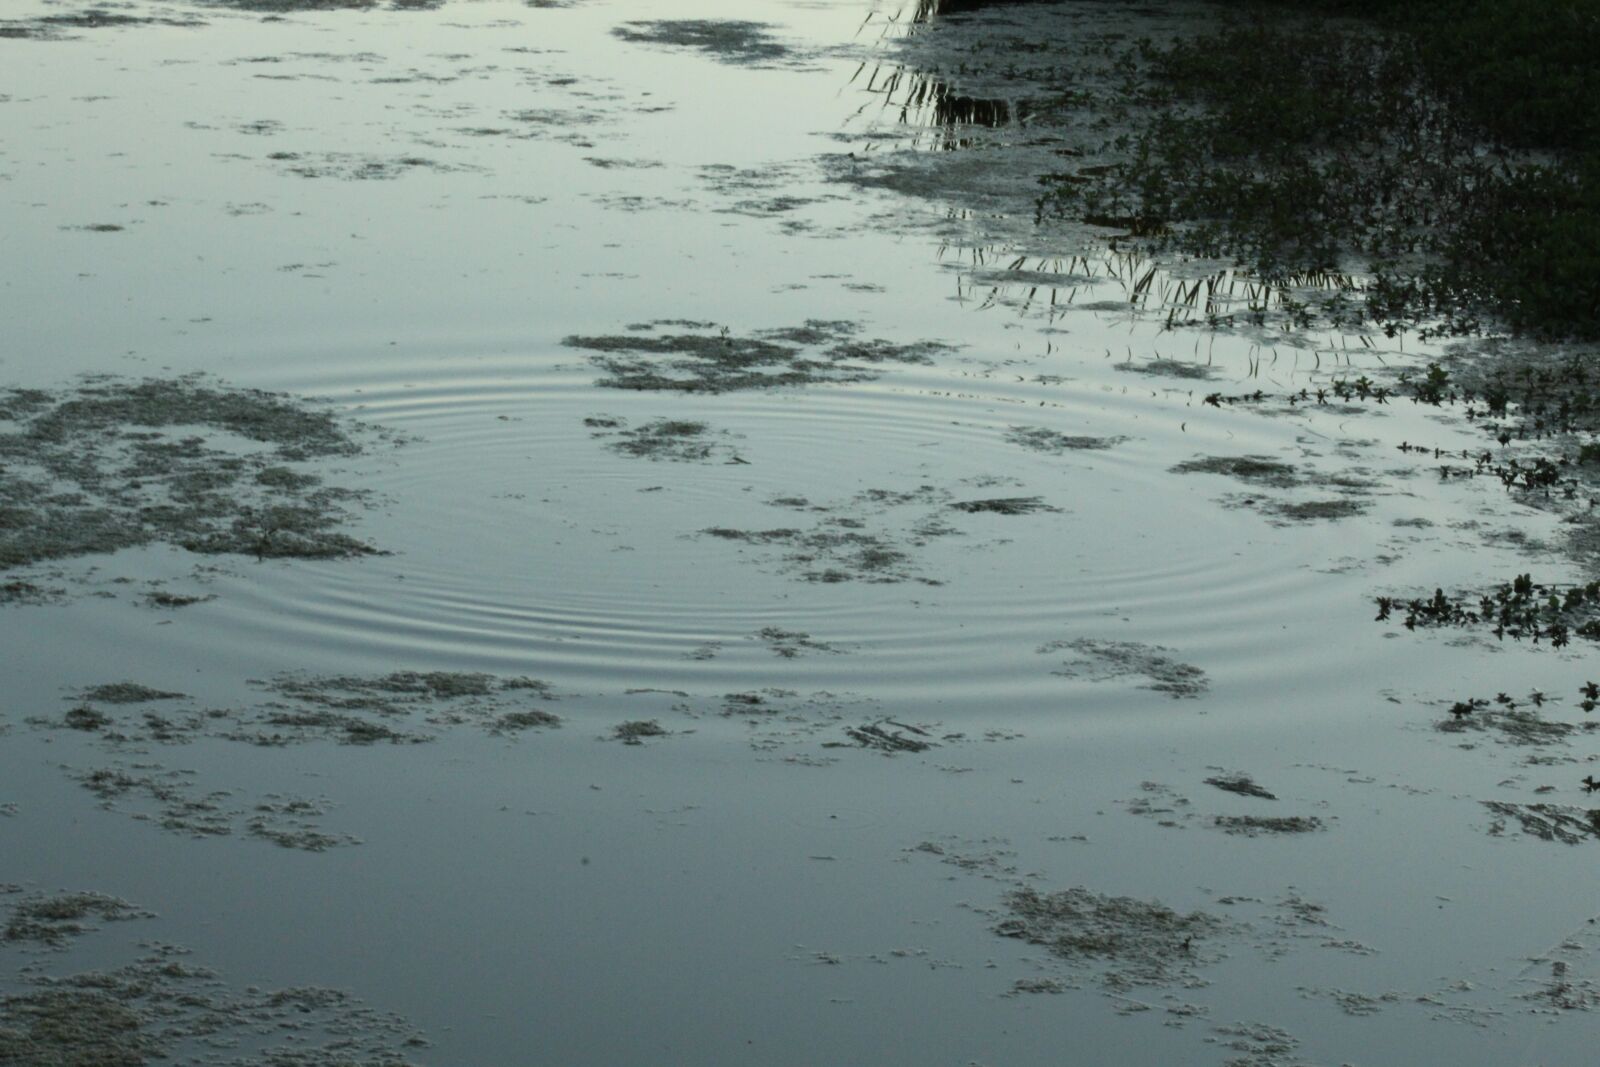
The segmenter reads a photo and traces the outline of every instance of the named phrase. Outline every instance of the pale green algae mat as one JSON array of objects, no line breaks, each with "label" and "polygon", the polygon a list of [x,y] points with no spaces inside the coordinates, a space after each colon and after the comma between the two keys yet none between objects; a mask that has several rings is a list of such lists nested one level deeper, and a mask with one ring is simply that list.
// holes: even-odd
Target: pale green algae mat
[{"label": "pale green algae mat", "polygon": [[0,309],[0,644],[0,1064],[1055,1063],[1059,1064],[1590,1064],[1600,987],[1594,656],[1589,444],[1547,398],[1586,394],[1583,354],[1507,346],[1496,357],[1544,374],[1486,388],[1481,349],[1306,327],[1301,305],[1360,298],[1358,277],[1270,292],[1208,264],[1151,264],[1107,248],[1114,228],[1034,227],[1035,176],[1089,165],[1115,127],[1064,121],[1048,101],[1115,83],[1087,61],[1105,41],[1183,33],[1211,9],[1020,5],[964,22],[868,2],[237,0],[17,3],[0,16]]}]

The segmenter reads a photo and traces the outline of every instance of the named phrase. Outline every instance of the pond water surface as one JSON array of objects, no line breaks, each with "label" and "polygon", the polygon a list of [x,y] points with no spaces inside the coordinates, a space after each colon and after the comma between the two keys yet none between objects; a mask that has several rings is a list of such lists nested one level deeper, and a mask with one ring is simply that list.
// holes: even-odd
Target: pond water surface
[{"label": "pond water surface", "polygon": [[[334,1039],[289,1031],[231,1000],[227,1040],[175,1039],[173,1062],[264,1063],[275,1044],[327,1063],[342,1026],[359,1063],[1589,1063],[1599,991],[1593,839],[1542,841],[1514,815],[1532,803],[1585,810],[1587,650],[1374,623],[1374,596],[1483,588],[1530,569],[1557,583],[1580,573],[1553,550],[1560,521],[1487,478],[1439,479],[1431,449],[1482,451],[1484,433],[1450,406],[1283,399],[1432,359],[1414,340],[1275,329],[1166,330],[1164,311],[1132,304],[1147,268],[1134,258],[1049,242],[963,203],[849,180],[882,154],[962,148],[963,131],[1027,130],[1027,108],[878,79],[897,63],[904,25],[862,2],[459,2],[434,4],[130,3],[106,10],[141,21],[61,20],[90,6],[8,4],[0,44],[1,381],[63,400],[147,378],[280,393],[344,420],[360,450],[292,462],[344,490],[345,531],[383,554],[296,559],[269,523],[256,550],[202,555],[165,536],[120,551],[37,560],[0,574],[46,592],[1,606],[0,908],[72,892],[106,893],[154,914],[49,944],[0,939],[0,1063],[58,1062],[17,1039],[36,1017],[38,977],[122,968],[150,941],[183,946],[230,989],[340,989],[385,1015],[333,1015]],[[1485,709],[1461,732],[1440,731],[1451,702],[1499,694],[1568,730],[1534,735]],[[261,440],[173,420],[151,432],[247,453]],[[155,699],[90,689],[122,681],[184,696]],[[7,452],[13,479],[38,456]],[[11,498],[13,527],[37,499]]]}]

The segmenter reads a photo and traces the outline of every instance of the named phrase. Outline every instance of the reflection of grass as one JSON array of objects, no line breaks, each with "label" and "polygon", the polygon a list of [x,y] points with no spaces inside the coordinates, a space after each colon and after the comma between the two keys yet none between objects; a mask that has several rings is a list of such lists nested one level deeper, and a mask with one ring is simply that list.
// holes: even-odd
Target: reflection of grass
[{"label": "reflection of grass", "polygon": [[1118,164],[1047,177],[1040,210],[1114,224],[1147,245],[1237,258],[1269,279],[1309,270],[1337,270],[1354,258],[1378,276],[1366,299],[1373,317],[1394,328],[1429,318],[1465,332],[1487,314],[1534,333],[1600,336],[1600,120],[1592,106],[1600,84],[1600,0],[1540,2],[1344,0],[1333,9],[1374,16],[1363,23],[1279,12],[1261,3],[1248,20],[1167,46],[1128,46],[1133,92],[1145,110],[1119,148]]}]

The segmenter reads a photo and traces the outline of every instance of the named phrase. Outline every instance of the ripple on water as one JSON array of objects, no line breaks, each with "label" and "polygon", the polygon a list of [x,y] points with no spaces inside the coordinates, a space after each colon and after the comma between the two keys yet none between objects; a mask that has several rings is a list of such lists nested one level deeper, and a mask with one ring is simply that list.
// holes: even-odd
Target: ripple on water
[{"label": "ripple on water", "polygon": [[[379,464],[368,485],[389,502],[370,523],[393,557],[356,567],[286,568],[270,582],[245,581],[216,604],[215,615],[242,634],[387,662],[446,659],[496,670],[530,670],[582,686],[663,685],[740,689],[801,676],[809,686],[870,686],[887,697],[1041,701],[1062,687],[1035,649],[1041,637],[1105,637],[1177,646],[1215,672],[1254,654],[1287,605],[1313,606],[1313,586],[1296,539],[1272,533],[1255,515],[1209,505],[1214,487],[1173,479],[1170,463],[1202,449],[1269,452],[1291,444],[1294,430],[1259,419],[1255,439],[1207,438],[1141,401],[1098,390],[1063,390],[1045,406],[1011,383],[975,381],[962,369],[918,368],[867,386],[684,396],[596,389],[581,365],[528,370],[488,362],[446,379],[413,375],[323,387],[332,400],[413,438],[396,462]],[[838,562],[796,563],[814,544],[707,536],[707,530],[867,534],[906,556],[892,573],[854,573],[851,581],[807,581]],[[615,428],[584,425],[599,416],[629,427],[660,418],[704,422],[719,447],[703,462],[652,461],[613,450]],[[765,628],[801,633],[842,650],[871,651],[869,660],[845,655],[777,655],[756,636]],[[1045,509],[1029,514],[965,513],[954,503],[1035,496]],[[1096,440],[1105,447],[1029,448],[1018,428]]]}]

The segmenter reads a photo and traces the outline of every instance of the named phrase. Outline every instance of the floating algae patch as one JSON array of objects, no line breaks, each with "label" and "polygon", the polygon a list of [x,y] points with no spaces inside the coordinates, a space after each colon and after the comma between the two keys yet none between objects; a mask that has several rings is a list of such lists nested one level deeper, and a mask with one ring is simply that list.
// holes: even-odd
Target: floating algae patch
[{"label": "floating algae patch", "polygon": [[[91,687],[82,694],[87,703],[69,710],[62,718],[35,717],[28,720],[33,726],[93,733],[109,745],[181,744],[202,737],[275,746],[330,740],[343,744],[410,743],[430,741],[447,729],[468,726],[503,734],[559,723],[558,717],[528,704],[557,699],[548,685],[536,679],[467,672],[400,671],[371,676],[284,674],[251,683],[268,695],[259,703],[230,708],[196,708],[181,694],[164,694],[159,699],[185,702],[158,712],[135,707],[127,698],[129,683]],[[110,710],[93,706],[98,691],[111,691]]]},{"label": "floating algae patch", "polygon": [[1170,468],[1172,473],[1205,473],[1223,475],[1254,485],[1283,489],[1298,485],[1300,480],[1295,468],[1291,465],[1264,457],[1248,456],[1214,456],[1185,461]]},{"label": "floating algae patch", "polygon": [[54,41],[71,39],[80,35],[77,31],[146,26],[201,27],[206,24],[198,20],[166,17],[129,15],[101,9],[92,9],[80,12],[42,16],[29,19],[0,19],[0,39],[20,39]]},{"label": "floating algae patch", "polygon": [[65,596],[65,590],[58,587],[42,586],[29,581],[19,580],[0,582],[0,606],[14,605],[23,606],[35,606],[57,602]]},{"label": "floating algae patch", "polygon": [[1224,791],[1238,795],[1270,800],[1276,800],[1276,795],[1257,784],[1250,775],[1242,773],[1225,772],[1205,779],[1205,783]]},{"label": "floating algae patch", "polygon": [[773,37],[770,24],[743,20],[676,19],[626,22],[612,30],[613,34],[625,41],[669,47],[694,49],[725,63],[740,65],[766,66],[794,63],[798,57],[796,52]]},{"label": "floating algae patch", "polygon": [[1227,921],[1200,911],[1181,913],[1155,901],[1107,896],[1080,886],[1048,894],[1026,886],[1008,893],[1004,899],[1004,917],[993,928],[997,934],[1039,945],[1070,964],[1096,971],[1102,984],[1115,991],[1140,986],[1200,984],[1197,968],[1222,958],[1210,943],[1229,928]]},{"label": "floating algae patch", "polygon": [[1011,516],[1030,514],[1038,512],[1060,512],[1061,509],[1047,504],[1038,496],[1026,497],[994,498],[952,502],[949,506],[953,509],[972,514],[987,513]]},{"label": "floating algae patch", "polygon": [[167,832],[194,838],[228,837],[239,833],[287,848],[314,852],[360,843],[353,836],[324,832],[317,820],[327,815],[330,806],[324,800],[269,792],[254,801],[239,800],[233,790],[205,790],[196,783],[196,773],[144,764],[67,772],[98,799],[102,808],[154,825]]},{"label": "floating algae patch", "polygon": [[0,570],[163,542],[198,553],[252,555],[258,558],[338,559],[373,554],[380,550],[339,530],[351,519],[350,506],[367,499],[363,491],[322,487],[315,482],[262,474],[329,457],[354,455],[362,450],[353,432],[331,413],[309,407],[280,394],[224,388],[196,375],[174,379],[95,378],[62,392],[12,389],[0,391],[0,418],[13,427],[0,435]]},{"label": "floating algae patch", "polygon": [[[11,905],[4,928],[0,932],[0,941],[14,943],[26,942],[59,947],[73,937],[97,929],[93,921],[110,922],[147,918],[150,914],[123,900],[97,893],[80,892],[54,895],[34,894],[26,896]],[[10,1062],[0,1058],[0,1063]]]},{"label": "floating algae patch", "polygon": [[143,943],[135,960],[109,969],[60,975],[42,972],[37,966],[19,969],[0,995],[0,1064],[18,1067],[133,1067],[156,1062],[180,1062],[235,1067],[324,1067],[328,1065],[409,1067],[409,1052],[428,1042],[401,1017],[374,1010],[344,991],[308,986],[274,990],[232,987],[217,973],[192,963],[188,951],[173,945]]},{"label": "floating algae patch", "polygon": [[1004,438],[1009,442],[1034,451],[1055,454],[1060,454],[1073,451],[1095,451],[1106,450],[1126,441],[1127,437],[1117,436],[1103,437],[1065,434],[1044,428],[1012,426],[1008,430]]},{"label": "floating algae patch", "polygon": [[[872,749],[886,754],[915,753],[926,751],[937,744],[931,738],[930,731],[921,727],[892,720],[881,721],[846,727],[844,732],[849,739],[849,743],[859,747]],[[846,742],[830,742],[823,747],[847,747]]]},{"label": "floating algae patch", "polygon": [[1483,805],[1494,815],[1488,831],[1493,836],[1504,835],[1509,819],[1517,822],[1524,833],[1548,842],[1576,845],[1589,840],[1600,840],[1600,809],[1586,809],[1570,806],[1543,803],[1523,804],[1495,801],[1482,801]]},{"label": "floating algae patch", "polygon": [[[925,546],[935,539],[960,533],[942,520],[941,513],[951,501],[950,493],[929,484],[908,491],[869,489],[834,503],[816,503],[799,496],[778,496],[767,501],[767,505],[821,517],[809,528],[786,526],[757,529],[710,527],[699,530],[700,535],[751,547],[776,560],[779,571],[807,581],[830,584],[856,581],[881,584],[915,581],[937,586],[941,581],[921,575],[911,550]],[[901,509],[913,507],[927,509],[910,517]]]},{"label": "floating algae patch", "polygon": [[1587,723],[1582,725],[1547,719],[1534,707],[1520,707],[1513,702],[1497,705],[1484,698],[1474,698],[1456,702],[1450,708],[1450,718],[1438,721],[1434,728],[1443,734],[1487,734],[1506,744],[1518,746],[1564,746],[1569,736],[1582,729],[1593,728]]},{"label": "floating algae patch", "polygon": [[1078,653],[1077,657],[1066,661],[1053,673],[1066,677],[1080,677],[1096,682],[1143,676],[1146,681],[1141,687],[1165,693],[1175,699],[1196,698],[1207,691],[1209,683],[1203,670],[1168,656],[1169,649],[1132,642],[1083,638],[1050,642],[1036,649],[1039,654],[1051,654],[1066,650]]},{"label": "floating algae patch", "polygon": [[1303,523],[1319,521],[1334,521],[1364,514],[1370,505],[1363,501],[1344,498],[1299,502],[1263,502],[1259,504],[1261,510],[1272,516],[1294,523]]},{"label": "floating algae patch", "polygon": [[1117,371],[1188,380],[1207,380],[1216,372],[1214,368],[1207,365],[1163,358],[1158,358],[1141,362],[1125,362],[1114,365]]},{"label": "floating algae patch", "polygon": [[610,739],[634,746],[642,745],[646,739],[667,736],[670,732],[655,720],[633,720],[617,724],[613,729]]},{"label": "floating algae patch", "polygon": [[825,642],[814,640],[808,632],[786,630],[779,627],[768,626],[759,631],[753,636],[779,657],[792,659],[808,653],[818,653],[841,654],[844,650]]},{"label": "floating algae patch", "polygon": [[310,179],[331,179],[351,181],[390,181],[416,171],[453,172],[472,171],[478,168],[460,164],[446,164],[424,157],[411,155],[389,156],[341,152],[307,153],[281,151],[271,153],[265,158],[281,167],[285,174]]},{"label": "floating algae patch", "polygon": [[[737,336],[724,327],[714,332],[702,324],[678,320],[630,325],[628,334],[567,336],[562,344],[594,353],[590,361],[606,375],[596,383],[603,387],[634,390],[718,393],[750,389],[871,381],[879,376],[878,366],[888,363],[928,364],[935,355],[953,350],[939,342],[896,343],[881,339],[861,340],[854,337],[857,328],[853,323],[812,320],[799,327],[760,331],[750,336]],[[696,329],[700,332],[662,332],[672,329]]]},{"label": "floating algae patch", "polygon": [[593,416],[583,420],[593,438],[606,441],[606,447],[619,455],[656,461],[687,462],[708,462],[720,456],[727,462],[744,462],[731,447],[717,440],[718,435],[704,422],[674,419],[656,419],[630,428],[625,420],[614,416]]},{"label": "floating algae patch", "polygon": [[556,716],[525,706],[528,699],[554,700],[554,695],[546,683],[523,677],[505,678],[483,673],[401,671],[379,676],[323,676],[284,674],[256,685],[281,698],[251,712],[244,728],[232,736],[256,744],[275,745],[329,739],[348,744],[411,743],[431,740],[442,731],[459,726],[471,726],[502,734],[556,724]]},{"label": "floating algae patch", "polygon": [[1325,828],[1322,820],[1316,817],[1296,816],[1217,815],[1212,818],[1213,825],[1227,833],[1248,836],[1257,836],[1267,834],[1296,834],[1320,831]]},{"label": "floating algae patch", "polygon": [[82,691],[81,697],[85,700],[106,703],[125,704],[184,699],[188,696],[182,692],[160,690],[132,682],[118,682],[92,686]]}]

